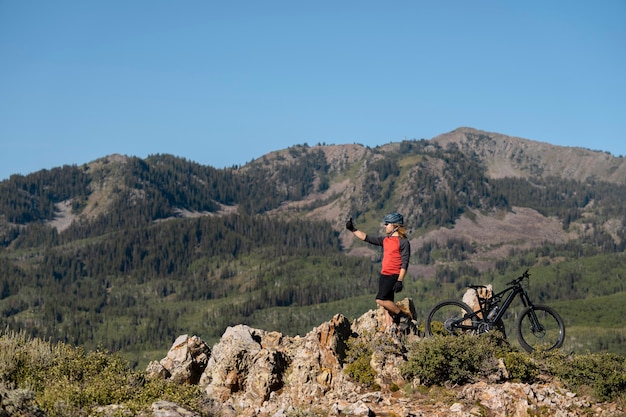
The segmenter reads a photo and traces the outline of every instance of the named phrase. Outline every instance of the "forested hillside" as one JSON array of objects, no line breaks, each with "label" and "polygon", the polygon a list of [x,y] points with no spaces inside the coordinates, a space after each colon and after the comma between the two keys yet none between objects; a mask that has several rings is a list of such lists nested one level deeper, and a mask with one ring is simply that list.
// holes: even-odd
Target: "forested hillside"
[{"label": "forested hillside", "polygon": [[[405,294],[414,299],[422,316],[437,299],[461,296],[466,283],[493,282],[497,287],[513,278],[523,267],[532,269],[531,295],[563,312],[568,328],[567,349],[626,352],[626,321],[617,312],[626,300],[626,179],[613,175],[610,182],[593,175],[582,180],[533,170],[536,175],[493,175],[494,159],[485,160],[485,143],[479,141],[481,152],[459,143],[413,140],[372,148],[355,145],[299,145],[263,156],[241,167],[217,169],[170,155],[152,155],[145,159],[114,154],[81,166],[66,166],[0,181],[0,325],[46,339],[120,351],[141,365],[152,351],[165,348],[178,334],[196,334],[209,341],[217,340],[228,325],[240,323],[300,335],[339,312],[353,318],[373,307],[380,254],[344,231],[345,220],[352,215],[360,229],[378,234],[381,217],[389,211],[401,211],[410,227],[413,255]],[[596,151],[597,157],[620,170],[624,161]],[[523,223],[515,235],[510,231],[511,219]],[[498,154],[498,141],[486,138],[493,148],[490,155]],[[539,240],[535,230],[546,232]]]}]

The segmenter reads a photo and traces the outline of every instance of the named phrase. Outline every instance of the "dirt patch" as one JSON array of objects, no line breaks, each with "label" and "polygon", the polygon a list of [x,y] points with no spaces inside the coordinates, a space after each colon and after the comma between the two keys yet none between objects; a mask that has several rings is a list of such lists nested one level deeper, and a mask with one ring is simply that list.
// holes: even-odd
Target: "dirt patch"
[{"label": "dirt patch", "polygon": [[[268,212],[271,215],[279,214],[283,213],[287,214],[302,211],[309,218],[315,220],[324,220],[339,224],[343,224],[347,219],[347,214],[344,213],[346,202],[340,197],[351,185],[350,180],[346,180],[333,184],[326,190],[322,193],[315,193],[308,195],[305,199],[294,201],[286,201],[277,208]],[[311,209],[315,204],[320,204],[319,207]],[[329,203],[323,205],[319,202],[327,202]]]},{"label": "dirt patch", "polygon": [[227,206],[220,203],[220,209],[216,212],[199,211],[184,209],[186,208],[178,208],[174,209],[175,217],[190,218],[195,218],[205,216],[218,216],[231,214],[237,212],[238,207],[237,205],[231,206]]},{"label": "dirt patch", "polygon": [[[435,241],[442,245],[451,239],[463,239],[473,244],[475,252],[468,255],[469,263],[481,271],[485,271],[494,267],[497,260],[503,259],[510,255],[512,249],[527,249],[541,246],[547,242],[554,243],[564,243],[578,236],[574,233],[568,233],[563,230],[561,222],[556,218],[544,216],[532,208],[514,207],[511,211],[500,211],[488,214],[482,214],[475,211],[459,219],[452,229],[442,228],[412,239],[411,243],[413,250],[423,246],[427,242]],[[412,271],[422,277],[433,277],[437,269],[437,265],[412,265]]]},{"label": "dirt patch", "polygon": [[417,239],[417,244],[424,240],[435,240],[443,242],[451,238],[464,238],[484,248],[500,245],[507,243],[524,242],[530,245],[538,245],[544,242],[563,243],[576,236],[568,235],[563,229],[559,219],[552,217],[545,217],[534,209],[522,207],[513,207],[511,211],[500,211],[486,215],[476,211],[471,212],[470,216],[465,215],[458,220],[452,229],[443,228],[429,233]]},{"label": "dirt patch", "polygon": [[65,200],[65,201],[55,204],[55,215],[53,220],[46,222],[47,225],[57,229],[60,232],[68,228],[72,223],[76,217],[72,212],[71,200]]}]

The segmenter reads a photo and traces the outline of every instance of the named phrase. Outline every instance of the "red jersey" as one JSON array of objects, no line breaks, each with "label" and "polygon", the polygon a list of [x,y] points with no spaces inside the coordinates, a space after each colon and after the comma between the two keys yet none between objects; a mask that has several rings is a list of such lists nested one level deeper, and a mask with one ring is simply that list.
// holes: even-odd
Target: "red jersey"
[{"label": "red jersey", "polygon": [[371,237],[366,234],[365,241],[371,244],[383,247],[383,254],[381,274],[386,275],[395,275],[399,274],[401,269],[407,270],[408,268],[410,257],[410,244],[408,239],[397,236],[381,236]]}]

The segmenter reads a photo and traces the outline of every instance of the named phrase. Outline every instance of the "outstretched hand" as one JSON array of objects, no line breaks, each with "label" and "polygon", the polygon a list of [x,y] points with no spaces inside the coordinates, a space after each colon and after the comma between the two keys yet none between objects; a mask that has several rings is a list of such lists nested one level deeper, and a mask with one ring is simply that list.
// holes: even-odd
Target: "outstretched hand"
[{"label": "outstretched hand", "polygon": [[353,231],[357,230],[353,223],[353,221],[352,216],[346,223],[346,229],[352,232],[355,232]]},{"label": "outstretched hand", "polygon": [[396,281],[393,288],[394,292],[397,293],[401,292],[403,289],[403,285],[402,281]]}]

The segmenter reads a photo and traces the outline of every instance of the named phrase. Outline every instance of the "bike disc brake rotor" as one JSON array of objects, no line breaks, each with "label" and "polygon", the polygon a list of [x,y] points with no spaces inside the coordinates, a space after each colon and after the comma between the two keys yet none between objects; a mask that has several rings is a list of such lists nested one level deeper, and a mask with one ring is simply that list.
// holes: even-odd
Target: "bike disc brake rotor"
[{"label": "bike disc brake rotor", "polygon": [[449,318],[445,320],[443,324],[444,328],[448,333],[453,334],[455,333],[455,328],[453,327],[455,324],[457,320],[458,319],[453,318]]}]

